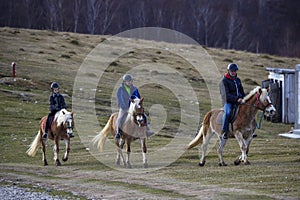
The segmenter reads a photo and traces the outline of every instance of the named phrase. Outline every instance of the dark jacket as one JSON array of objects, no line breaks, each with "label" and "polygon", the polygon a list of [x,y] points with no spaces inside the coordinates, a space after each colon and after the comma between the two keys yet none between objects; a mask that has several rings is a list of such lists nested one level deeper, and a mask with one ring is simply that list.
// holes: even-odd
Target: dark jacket
[{"label": "dark jacket", "polygon": [[135,86],[132,85],[130,89],[130,93],[129,95],[125,88],[124,83],[122,83],[118,89],[117,91],[117,95],[118,105],[123,109],[128,109],[130,105],[130,98],[134,98],[134,96],[138,98],[141,98],[138,90]]},{"label": "dark jacket", "polygon": [[224,75],[222,80],[220,84],[220,91],[222,98],[223,104],[226,103],[230,103],[237,104],[237,100],[240,98],[243,98],[245,95],[243,87],[241,81],[238,77],[231,77],[228,73]]},{"label": "dark jacket", "polygon": [[52,93],[49,100],[50,104],[50,108],[49,108],[51,113],[57,113],[55,112],[62,110],[60,109],[66,108],[66,104],[64,98],[61,94],[57,93],[59,94]]}]

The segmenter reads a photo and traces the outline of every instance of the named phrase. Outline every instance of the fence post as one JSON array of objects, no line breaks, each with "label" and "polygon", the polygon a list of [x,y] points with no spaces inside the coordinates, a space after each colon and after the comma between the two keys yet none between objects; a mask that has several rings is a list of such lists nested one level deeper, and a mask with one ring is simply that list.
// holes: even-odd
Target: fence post
[{"label": "fence post", "polygon": [[12,75],[13,81],[16,81],[16,63],[14,62],[13,61],[11,65],[12,67]]}]

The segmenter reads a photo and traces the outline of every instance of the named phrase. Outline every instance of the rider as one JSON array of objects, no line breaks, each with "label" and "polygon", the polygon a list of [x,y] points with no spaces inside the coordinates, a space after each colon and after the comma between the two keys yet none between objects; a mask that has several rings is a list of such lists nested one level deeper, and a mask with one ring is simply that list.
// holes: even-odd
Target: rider
[{"label": "rider", "polygon": [[224,139],[228,139],[228,133],[229,119],[231,112],[234,107],[242,102],[243,98],[245,95],[243,87],[240,79],[237,77],[238,65],[234,63],[230,63],[227,67],[227,72],[223,77],[220,86],[220,92],[222,96],[224,113],[223,117],[222,128],[222,138]]},{"label": "rider", "polygon": [[[119,112],[116,124],[117,128],[117,132],[115,136],[116,140],[120,139],[120,130],[121,132],[122,123],[124,123],[125,118],[127,114],[128,110],[130,106],[130,98],[141,98],[138,89],[133,84],[133,79],[132,75],[129,74],[125,74],[123,77],[123,81],[120,85],[117,91],[117,98],[119,107]],[[148,125],[147,126],[147,132],[146,130],[147,136],[149,136],[155,133],[150,131]],[[146,119],[147,122],[147,119],[145,115],[144,116]]]},{"label": "rider", "polygon": [[[51,85],[51,88],[52,92],[49,99],[50,105],[50,109],[49,107],[50,112],[48,115],[45,128],[44,133],[42,137],[45,139],[46,139],[48,134],[48,130],[50,127],[50,123],[52,122],[53,118],[57,112],[61,110],[66,108],[66,104],[63,96],[59,93],[60,88],[59,84],[57,82],[53,82]],[[71,137],[74,137],[73,133],[72,133],[68,135]]]}]

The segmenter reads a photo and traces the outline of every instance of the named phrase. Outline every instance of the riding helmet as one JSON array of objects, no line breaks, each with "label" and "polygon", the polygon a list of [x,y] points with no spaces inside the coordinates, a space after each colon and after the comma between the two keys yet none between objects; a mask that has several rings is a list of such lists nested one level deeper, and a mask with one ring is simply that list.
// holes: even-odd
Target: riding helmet
[{"label": "riding helmet", "polygon": [[227,67],[228,70],[233,71],[238,71],[238,65],[234,63],[230,63]]},{"label": "riding helmet", "polygon": [[51,89],[58,88],[60,88],[59,84],[57,82],[53,82],[51,85]]},{"label": "riding helmet", "polygon": [[125,82],[126,81],[132,81],[133,79],[133,77],[129,74],[125,74],[123,77],[123,81]]}]

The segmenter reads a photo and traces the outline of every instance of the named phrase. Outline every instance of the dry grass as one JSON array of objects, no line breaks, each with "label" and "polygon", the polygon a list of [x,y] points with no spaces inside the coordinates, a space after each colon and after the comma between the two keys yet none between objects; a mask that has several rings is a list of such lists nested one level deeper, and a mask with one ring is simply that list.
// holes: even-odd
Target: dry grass
[{"label": "dry grass", "polygon": [[[291,126],[286,124],[276,124],[264,121],[262,129],[257,131],[259,137],[253,140],[250,150],[250,166],[234,166],[233,161],[239,154],[239,149],[235,139],[229,140],[224,153],[225,160],[230,165],[226,167],[218,167],[216,147],[213,147],[207,159],[207,165],[201,169],[197,165],[199,158],[199,152],[197,148],[187,151],[173,163],[159,170],[140,174],[129,173],[125,175],[104,165],[93,157],[87,150],[78,134],[72,141],[70,160],[59,168],[53,166],[43,167],[40,152],[36,158],[30,158],[24,153],[37,132],[39,118],[48,113],[48,106],[49,86],[52,81],[57,81],[63,86],[63,93],[67,94],[66,100],[68,105],[72,105],[73,86],[76,75],[81,64],[90,51],[101,42],[107,41],[108,37],[55,32],[5,28],[1,28],[0,75],[0,124],[0,156],[1,180],[11,180],[20,183],[36,185],[42,187],[73,192],[88,198],[99,198],[113,199],[117,198],[131,199],[132,197],[148,199],[203,199],[298,199],[300,194],[299,167],[299,140],[293,140],[279,137],[278,133],[287,132]],[[124,72],[144,63],[151,65],[162,63],[175,69],[188,79],[200,102],[199,110],[202,115],[210,109],[211,105],[204,77],[187,62],[176,54],[166,50],[162,47],[178,49],[188,49],[193,62],[198,62],[197,46],[178,45],[162,43],[155,43],[159,49],[147,49],[131,50],[125,54],[120,55],[118,51],[124,47],[128,48],[135,45],[142,47],[152,46],[153,42],[138,40],[128,40],[124,38],[118,38],[105,44],[109,50],[113,49],[111,56],[118,56],[105,71],[97,87],[95,102],[97,117],[102,128],[111,113],[111,97],[116,83]],[[240,67],[239,75],[244,83],[247,92],[267,77],[266,67],[294,68],[300,59],[279,57],[268,55],[260,55],[239,51],[205,48],[222,75],[228,62],[236,62]],[[150,139],[148,143],[150,153],[170,142],[180,123],[180,110],[179,103],[173,93],[166,88],[153,84],[140,87],[140,91],[145,98],[146,109],[157,103],[163,105],[169,115],[164,128],[159,134]],[[17,73],[18,79],[15,83],[9,78],[11,70],[9,66],[12,61],[17,61]],[[132,149],[134,153],[139,151],[139,144],[135,143]],[[96,78],[95,73],[90,72],[85,75],[92,79]],[[47,155],[50,159],[52,155],[49,142]],[[149,160],[150,167],[156,165]],[[154,75],[158,72],[152,71]]]}]

